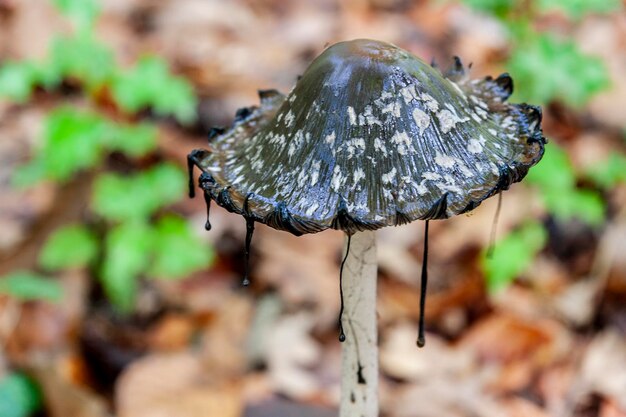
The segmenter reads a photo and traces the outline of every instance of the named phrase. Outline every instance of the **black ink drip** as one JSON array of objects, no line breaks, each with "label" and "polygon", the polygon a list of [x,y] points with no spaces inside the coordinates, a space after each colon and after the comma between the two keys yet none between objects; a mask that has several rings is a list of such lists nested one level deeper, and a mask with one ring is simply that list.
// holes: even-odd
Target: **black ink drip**
[{"label": "black ink drip", "polygon": [[206,205],[206,219],[205,228],[207,231],[211,230],[212,226],[209,219],[210,215],[211,199],[210,195],[206,192],[205,191],[204,196],[204,197]]},{"label": "black ink drip", "polygon": [[367,383],[363,375],[363,369],[364,369],[360,362],[358,362],[357,379],[358,384],[365,384]]},{"label": "black ink drip", "polygon": [[344,266],[350,251],[351,235],[347,235],[347,241],[346,252],[344,257],[341,263],[340,270],[340,302],[339,325],[339,341],[343,343],[346,339],[346,337],[343,326],[342,319],[344,308],[343,282],[343,272]]},{"label": "black ink drip", "polygon": [[243,210],[246,221],[246,228],[245,251],[245,271],[244,276],[241,282],[241,285],[246,287],[250,285],[250,281],[249,277],[250,267],[249,268],[250,260],[250,252],[251,242],[254,230],[254,222],[253,218],[249,214],[249,198],[254,194],[248,194],[245,199],[244,202]]},{"label": "black ink drip", "polygon": [[195,163],[193,158],[192,155],[188,155],[187,157],[188,173],[188,177],[189,197],[194,199],[195,195],[195,188],[193,176],[193,171]]},{"label": "black ink drip", "polygon": [[489,259],[493,258],[493,254],[495,247],[495,242],[497,230],[497,226],[500,215],[502,203],[502,193],[501,190],[498,194],[498,201],[497,206],[492,225],[490,236],[489,245],[485,256]]},{"label": "black ink drip", "polygon": [[425,223],[424,240],[424,245],[423,260],[421,276],[420,301],[419,327],[418,333],[417,346],[421,348],[425,346],[424,325],[424,319],[427,283],[427,269],[428,247],[428,238],[429,222],[427,219]]}]

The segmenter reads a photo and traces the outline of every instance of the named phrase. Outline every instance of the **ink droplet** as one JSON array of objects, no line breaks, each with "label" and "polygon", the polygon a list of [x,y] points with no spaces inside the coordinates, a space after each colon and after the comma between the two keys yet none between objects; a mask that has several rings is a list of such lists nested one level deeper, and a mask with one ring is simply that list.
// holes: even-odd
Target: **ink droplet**
[{"label": "ink droplet", "polygon": [[427,283],[427,269],[428,247],[428,236],[429,222],[427,219],[425,223],[424,236],[424,245],[423,260],[421,277],[420,300],[419,328],[418,333],[417,346],[421,348],[425,346],[424,325],[424,320],[425,306]]},{"label": "ink droplet", "polygon": [[250,258],[250,254],[251,242],[254,230],[254,220],[250,218],[246,218],[246,225],[247,227],[245,245],[245,273],[241,283],[241,285],[246,287],[250,285],[249,273],[250,267],[249,268]]},{"label": "ink droplet", "polygon": [[347,339],[344,332],[342,318],[344,310],[344,305],[343,282],[343,269],[350,251],[351,235],[348,233],[347,238],[346,252],[340,266],[340,277],[339,281],[340,293],[340,307],[339,320],[338,318],[339,324],[339,341],[343,342]]},{"label": "ink droplet", "polygon": [[204,197],[206,205],[206,219],[205,228],[208,232],[212,227],[209,219],[210,213],[211,199],[210,195],[206,192],[205,191],[204,196]]}]

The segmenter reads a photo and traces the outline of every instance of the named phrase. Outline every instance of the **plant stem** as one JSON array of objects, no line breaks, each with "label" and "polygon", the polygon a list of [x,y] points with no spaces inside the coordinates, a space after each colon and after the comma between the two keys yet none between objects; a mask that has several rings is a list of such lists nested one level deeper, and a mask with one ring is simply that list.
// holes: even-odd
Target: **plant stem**
[{"label": "plant stem", "polygon": [[350,250],[344,267],[343,276],[344,310],[342,321],[347,340],[342,344],[342,373],[340,417],[378,417],[378,358],[377,335],[376,295],[377,281],[377,253],[375,231],[365,231],[352,234]]}]

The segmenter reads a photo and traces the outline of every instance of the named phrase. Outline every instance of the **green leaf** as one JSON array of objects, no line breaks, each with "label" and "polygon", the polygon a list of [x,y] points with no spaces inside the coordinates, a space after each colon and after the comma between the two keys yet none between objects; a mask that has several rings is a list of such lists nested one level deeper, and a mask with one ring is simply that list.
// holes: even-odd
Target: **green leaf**
[{"label": "green leaf", "polygon": [[157,132],[155,127],[149,124],[138,124],[140,125],[112,126],[112,130],[106,139],[106,145],[110,150],[119,151],[131,157],[140,157],[145,155],[156,148],[157,140]]},{"label": "green leaf", "polygon": [[573,166],[566,152],[561,148],[554,144],[550,144],[545,150],[545,152],[540,162],[536,166],[531,169],[526,177],[526,181],[539,186],[544,189],[550,189],[559,190],[574,188],[576,183],[576,178]]},{"label": "green leaf", "polygon": [[526,178],[527,182],[539,186],[542,198],[546,207],[550,213],[562,220],[577,218],[592,225],[599,225],[604,219],[605,207],[601,196],[592,190],[580,190],[576,188],[576,175],[571,162],[565,151],[552,144],[546,151],[542,159],[529,173]]},{"label": "green leaf", "polygon": [[602,60],[582,53],[574,42],[559,40],[548,34],[542,34],[530,38],[524,43],[513,49],[507,66],[517,85],[515,96],[517,100],[543,104],[558,100],[575,107],[582,107],[594,95],[609,86],[609,76]]},{"label": "green leaf", "polygon": [[117,76],[112,86],[113,97],[123,110],[132,113],[151,106],[157,114],[162,115],[172,114],[180,121],[186,123],[193,121],[195,117],[197,100],[193,92],[192,86],[182,78],[173,76],[169,71],[166,64],[162,59],[155,57],[143,57],[133,69]]},{"label": "green leaf", "polygon": [[587,176],[600,186],[606,189],[614,187],[619,183],[626,183],[626,156],[619,154],[611,154],[608,159],[589,168],[587,172]]},{"label": "green leaf", "polygon": [[62,108],[54,111],[47,117],[45,124],[43,146],[40,152],[44,166],[45,173],[48,178],[61,181],[67,180],[76,172],[82,169],[93,167],[100,162],[103,155],[101,144],[108,127],[106,121],[96,114],[80,112],[70,108]]},{"label": "green leaf", "polygon": [[85,36],[57,38],[53,43],[49,59],[44,76],[48,86],[53,86],[59,83],[64,79],[73,79],[79,81],[90,91],[95,91],[107,84],[114,77],[116,68],[113,53],[108,47],[98,41],[90,35]]},{"label": "green leaf", "polygon": [[172,216],[166,216],[159,220],[156,226],[154,240],[154,257],[149,274],[159,278],[181,278],[195,271],[208,266],[213,260],[214,254],[208,245],[204,243],[193,233],[188,224],[183,218]]},{"label": "green leaf", "polygon": [[469,7],[479,11],[492,14],[502,19],[511,12],[518,2],[515,0],[463,0],[463,3]]},{"label": "green leaf", "polygon": [[75,268],[87,266],[93,260],[97,253],[98,247],[98,241],[91,231],[83,226],[77,225],[71,225],[60,229],[54,232],[47,240],[39,256],[39,262],[42,267],[51,270],[57,270],[65,268]]},{"label": "green leaf", "polygon": [[37,74],[32,63],[25,61],[23,62],[5,62],[0,69],[0,96],[19,103],[25,103],[30,97],[33,89],[37,82]]},{"label": "green leaf", "polygon": [[99,12],[98,0],[54,0],[54,3],[58,9],[69,17],[77,26],[79,30],[87,30],[91,28]]},{"label": "green leaf", "polygon": [[161,164],[145,172],[127,177],[114,174],[101,175],[95,182],[92,200],[93,210],[98,214],[112,221],[140,220],[145,219],[152,215],[155,211],[180,199],[184,195],[185,179],[184,173],[178,168],[169,164]]},{"label": "green leaf", "polygon": [[33,300],[45,300],[53,302],[57,302],[61,300],[63,291],[61,285],[57,282],[33,273],[25,271],[16,271],[0,279],[0,294],[6,294],[15,298],[26,301]]},{"label": "green leaf", "polygon": [[547,238],[547,234],[543,227],[538,223],[534,222],[530,222],[510,234],[496,243],[491,257],[487,257],[484,251],[482,258],[482,266],[487,278],[487,285],[490,292],[496,292],[504,288],[511,283],[514,279],[525,271],[531,264],[536,255],[545,245]]},{"label": "green leaf", "polygon": [[101,276],[103,287],[108,298],[122,312],[130,312],[134,305],[137,289],[137,277],[149,266],[153,234],[151,229],[143,222],[121,224],[113,228],[106,238],[105,243],[105,254]]},{"label": "green leaf", "polygon": [[12,372],[0,380],[0,417],[28,417],[41,410],[43,404],[41,391],[34,381],[29,377],[22,373]]},{"label": "green leaf", "polygon": [[542,196],[548,210],[559,219],[566,221],[573,218],[577,218],[591,225],[599,225],[603,222],[605,214],[605,206],[604,202],[599,194],[590,190],[581,190],[573,188],[559,191],[555,189],[546,190],[542,190]]},{"label": "green leaf", "polygon": [[539,0],[538,3],[541,10],[546,11],[560,10],[566,13],[571,17],[577,19],[581,19],[585,14],[592,13],[608,13],[616,11],[621,8],[621,0]]}]

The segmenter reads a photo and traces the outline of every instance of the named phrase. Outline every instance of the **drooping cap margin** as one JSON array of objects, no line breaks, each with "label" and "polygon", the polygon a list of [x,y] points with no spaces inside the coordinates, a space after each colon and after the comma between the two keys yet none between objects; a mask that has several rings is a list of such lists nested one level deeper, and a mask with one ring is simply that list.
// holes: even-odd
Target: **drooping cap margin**
[{"label": "drooping cap margin", "polygon": [[260,106],[239,109],[232,126],[226,129],[213,129],[209,136],[209,149],[192,151],[188,160],[201,168],[200,186],[209,197],[228,210],[280,230],[285,230],[297,235],[333,228],[350,233],[406,223],[419,219],[441,219],[472,210],[484,200],[523,178],[531,167],[541,159],[545,142],[541,129],[541,109],[534,105],[506,103],[514,87],[510,75],[471,80],[458,57],[450,69],[443,74],[407,52],[389,44],[365,39],[332,45],[310,65],[291,92],[286,96],[275,90],[260,91]]}]

